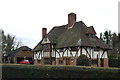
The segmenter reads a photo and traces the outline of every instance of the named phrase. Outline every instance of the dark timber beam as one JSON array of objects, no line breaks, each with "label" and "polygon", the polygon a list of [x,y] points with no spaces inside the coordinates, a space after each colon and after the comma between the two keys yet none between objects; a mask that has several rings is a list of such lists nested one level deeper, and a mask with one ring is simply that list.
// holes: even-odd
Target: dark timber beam
[{"label": "dark timber beam", "polygon": [[91,57],[88,51],[87,52],[87,48],[83,47],[86,51],[90,58],[91,60]]},{"label": "dark timber beam", "polygon": [[106,50],[104,50],[101,56],[101,60],[103,56]]},{"label": "dark timber beam", "polygon": [[71,52],[70,53],[72,56],[73,58],[73,55],[70,49],[69,48],[67,49]]}]

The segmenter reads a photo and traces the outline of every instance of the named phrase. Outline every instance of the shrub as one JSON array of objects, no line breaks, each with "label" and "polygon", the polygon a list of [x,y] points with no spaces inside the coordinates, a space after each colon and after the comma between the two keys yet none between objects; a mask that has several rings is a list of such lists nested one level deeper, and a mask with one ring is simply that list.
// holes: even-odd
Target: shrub
[{"label": "shrub", "polygon": [[109,67],[120,67],[120,59],[109,59]]},{"label": "shrub", "polygon": [[85,55],[84,54],[80,55],[77,59],[77,63],[76,61],[77,65],[86,66],[90,66],[91,64],[91,60]]},{"label": "shrub", "polygon": [[109,54],[109,67],[120,67],[120,54]]}]

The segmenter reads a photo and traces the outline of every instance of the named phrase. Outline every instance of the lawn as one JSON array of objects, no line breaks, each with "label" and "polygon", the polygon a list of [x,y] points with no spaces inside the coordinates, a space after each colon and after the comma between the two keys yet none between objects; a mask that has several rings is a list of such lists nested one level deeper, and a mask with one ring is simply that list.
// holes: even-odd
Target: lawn
[{"label": "lawn", "polygon": [[24,65],[18,64],[3,64],[2,67],[2,75],[3,79],[6,78],[82,78],[80,79],[89,78],[119,78],[120,80],[119,72],[120,74],[120,68],[109,68],[93,67],[77,66],[56,66],[42,65],[44,66],[38,65],[26,65],[22,64]]}]

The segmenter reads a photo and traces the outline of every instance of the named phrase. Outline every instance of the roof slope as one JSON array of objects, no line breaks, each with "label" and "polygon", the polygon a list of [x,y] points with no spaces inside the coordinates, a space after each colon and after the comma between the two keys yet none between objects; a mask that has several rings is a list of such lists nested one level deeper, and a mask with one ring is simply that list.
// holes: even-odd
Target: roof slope
[{"label": "roof slope", "polygon": [[[56,44],[56,42],[59,36],[64,33],[67,29],[67,25],[61,25],[63,26],[58,26],[57,28],[57,26],[52,28],[50,31],[45,37],[48,37],[51,43],[52,44]],[[34,51],[38,51],[42,50],[42,47],[41,42],[44,40],[42,39],[35,47],[33,50]]]},{"label": "roof slope", "polygon": [[[74,28],[71,28],[67,30],[61,35],[60,36],[57,41],[56,48],[72,47],[77,46],[87,46],[94,47],[98,47],[106,49],[109,49],[109,46],[107,45],[101,40],[96,36],[95,35],[96,33],[93,27],[87,27],[81,20],[80,22],[76,22],[73,27]],[[86,31],[91,34],[95,34],[90,36],[88,35],[87,35]]]},{"label": "roof slope", "polygon": [[87,27],[86,32],[86,33],[95,34],[96,34],[96,33],[93,26],[89,26],[91,27]]},{"label": "roof slope", "polygon": [[64,25],[57,27],[53,27],[52,30],[47,34],[49,35],[46,35],[49,39],[52,44],[56,44],[56,42],[59,36],[64,33],[67,29],[67,26],[65,25]]},{"label": "roof slope", "polygon": [[28,50],[26,51],[31,51],[32,49],[26,46],[23,46],[11,52],[8,56],[14,57],[12,56],[14,56],[21,51]]},{"label": "roof slope", "polygon": [[[82,46],[87,46],[94,47],[98,47],[106,49],[110,49],[108,45],[106,44],[96,36],[95,35],[96,33],[93,27],[94,26],[87,27],[81,20],[80,22],[76,22],[73,26],[73,27],[68,29],[67,26],[68,25],[65,25],[57,27],[52,28],[52,29],[45,37],[49,38],[49,39],[51,43],[52,44],[56,44],[56,47],[54,48],[63,48],[67,47]],[[41,46],[42,39],[36,46],[33,50],[33,51],[37,51],[42,50],[42,44]],[[89,35],[90,34],[92,35]]]}]

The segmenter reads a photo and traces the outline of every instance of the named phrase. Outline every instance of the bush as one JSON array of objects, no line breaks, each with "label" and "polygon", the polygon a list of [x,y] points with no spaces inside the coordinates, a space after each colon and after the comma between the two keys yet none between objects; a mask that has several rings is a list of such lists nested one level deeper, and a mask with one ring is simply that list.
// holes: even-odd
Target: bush
[{"label": "bush", "polygon": [[109,54],[109,67],[120,67],[120,54]]},{"label": "bush", "polygon": [[119,67],[120,69],[120,59],[109,59],[109,67]]},{"label": "bush", "polygon": [[77,65],[86,66],[90,66],[91,64],[91,60],[85,55],[84,54],[80,55],[77,59],[77,63],[76,61]]}]

